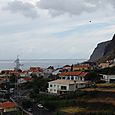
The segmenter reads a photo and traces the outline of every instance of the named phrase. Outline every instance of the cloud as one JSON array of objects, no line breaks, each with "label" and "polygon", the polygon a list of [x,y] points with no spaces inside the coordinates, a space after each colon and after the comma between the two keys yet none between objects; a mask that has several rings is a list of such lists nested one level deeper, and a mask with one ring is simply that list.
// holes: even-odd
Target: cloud
[{"label": "cloud", "polygon": [[8,5],[4,8],[2,9],[7,10],[8,10],[14,13],[18,13],[22,14],[26,17],[33,18],[37,18],[38,16],[37,10],[35,6],[32,4],[27,2],[17,1],[11,1],[13,2],[9,2]]},{"label": "cloud", "polygon": [[[55,17],[56,16],[62,15],[68,13],[66,14],[73,15],[80,15],[84,13],[94,13],[96,11],[103,11],[103,9],[115,8],[115,0],[39,0],[38,2],[32,1],[33,2],[27,1],[25,2],[21,0],[16,0],[9,2],[6,8],[5,9],[15,13],[20,13],[24,15],[26,17],[34,18],[38,17],[38,13],[41,16],[44,11],[45,10],[49,12],[49,14],[50,14]],[[43,10],[40,10],[41,9]]]},{"label": "cloud", "polygon": [[44,9],[49,10],[49,13],[53,16],[60,15],[66,13],[73,15],[79,15],[85,12],[87,13],[91,13],[96,11],[96,10],[108,8],[109,4],[111,7],[115,7],[115,0],[40,0],[37,4],[38,7]]}]

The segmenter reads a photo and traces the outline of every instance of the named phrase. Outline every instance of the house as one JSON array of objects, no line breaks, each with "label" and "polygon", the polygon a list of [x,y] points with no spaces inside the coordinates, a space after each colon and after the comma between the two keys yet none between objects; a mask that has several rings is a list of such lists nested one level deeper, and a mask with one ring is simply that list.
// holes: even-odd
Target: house
[{"label": "house", "polygon": [[53,66],[49,66],[46,70],[48,71],[46,72],[50,74],[54,71],[54,67]]},{"label": "house", "polygon": [[60,79],[71,80],[84,81],[85,81],[85,76],[89,73],[87,72],[76,71],[72,71],[70,72],[61,72],[59,75]]},{"label": "house", "polygon": [[38,76],[38,77],[42,75],[43,71],[43,69],[39,67],[30,67],[30,69],[28,71],[29,75],[33,74]]},{"label": "house", "polygon": [[68,92],[75,91],[80,88],[83,88],[88,86],[88,82],[81,81],[67,80],[63,79],[59,79],[57,80],[56,80],[48,82],[48,93],[58,94],[62,94]]},{"label": "house", "polygon": [[26,83],[32,81],[32,78],[28,77],[25,77],[18,79],[18,83],[21,84]]},{"label": "house", "polygon": [[71,66],[69,65],[65,65],[62,69],[61,71],[66,72],[71,71]]},{"label": "house", "polygon": [[102,79],[104,81],[107,83],[115,83],[115,75],[101,75],[103,76]]},{"label": "house", "polygon": [[81,71],[92,70],[94,68],[89,64],[74,64],[76,65],[72,65],[72,70],[75,71]]},{"label": "house", "polygon": [[60,71],[63,70],[59,68],[55,70],[52,72],[52,75],[57,75],[61,73]]},{"label": "house", "polygon": [[2,112],[12,112],[17,110],[16,105],[15,103],[9,101],[5,101],[7,102],[0,103],[0,110],[2,110]]},{"label": "house", "polygon": [[105,63],[100,63],[98,66],[101,68],[105,68],[109,67],[110,64],[107,62]]},{"label": "house", "polygon": [[20,77],[24,77],[29,76],[29,72],[27,70],[23,70],[25,71],[20,72]]},{"label": "house", "polygon": [[35,73],[38,72],[42,72],[42,69],[39,67],[30,67],[29,71],[34,73],[35,71]]}]

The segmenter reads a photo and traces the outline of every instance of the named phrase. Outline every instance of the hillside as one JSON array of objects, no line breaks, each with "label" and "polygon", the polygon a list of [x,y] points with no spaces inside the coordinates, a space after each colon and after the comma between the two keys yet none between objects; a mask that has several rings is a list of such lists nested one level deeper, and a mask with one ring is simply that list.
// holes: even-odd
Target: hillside
[{"label": "hillside", "polygon": [[97,60],[103,57],[104,55],[105,50],[107,46],[110,42],[111,41],[107,41],[105,42],[99,43],[95,49],[94,50],[91,56],[90,55],[90,60],[88,60],[92,62]]},{"label": "hillside", "polygon": [[93,62],[97,61],[98,62],[105,62],[107,60],[114,59],[115,57],[115,35],[114,35],[112,40],[100,43],[99,43],[90,57],[89,61]]}]

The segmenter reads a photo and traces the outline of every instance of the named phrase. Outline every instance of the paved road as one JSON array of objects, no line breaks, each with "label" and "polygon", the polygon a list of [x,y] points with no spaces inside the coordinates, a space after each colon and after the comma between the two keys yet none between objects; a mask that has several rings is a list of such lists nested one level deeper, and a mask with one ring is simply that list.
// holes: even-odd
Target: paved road
[{"label": "paved road", "polygon": [[[43,107],[44,108],[40,108],[35,104],[33,104],[32,111],[33,112],[29,112],[25,110],[24,110],[20,105],[21,109],[23,109],[24,113],[25,112],[29,115],[51,115],[51,114],[47,109]],[[13,94],[17,93],[18,94],[19,93],[20,97],[19,95],[18,100],[17,99],[15,96],[15,94],[13,100],[14,100],[19,103],[18,101],[21,99],[25,98],[26,97],[27,99],[26,94],[32,90],[30,89],[28,90],[21,90],[19,91],[21,92],[16,92]]]},{"label": "paved road", "polygon": [[33,115],[51,115],[51,113],[47,110],[43,108],[39,108],[37,105],[33,105]]}]

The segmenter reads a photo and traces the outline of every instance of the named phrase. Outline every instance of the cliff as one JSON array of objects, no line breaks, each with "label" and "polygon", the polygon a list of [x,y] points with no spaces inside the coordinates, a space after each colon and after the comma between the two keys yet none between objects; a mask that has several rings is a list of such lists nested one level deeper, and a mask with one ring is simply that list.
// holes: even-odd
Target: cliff
[{"label": "cliff", "polygon": [[91,56],[90,57],[89,61],[94,62],[103,57],[105,52],[106,47],[107,47],[110,42],[111,41],[107,41],[105,42],[99,43],[95,49],[94,50]]},{"label": "cliff", "polygon": [[90,57],[89,61],[94,62],[100,62],[98,63],[102,62],[105,62],[106,60],[110,60],[115,58],[115,35],[114,35],[112,40],[100,43],[99,43]]}]

